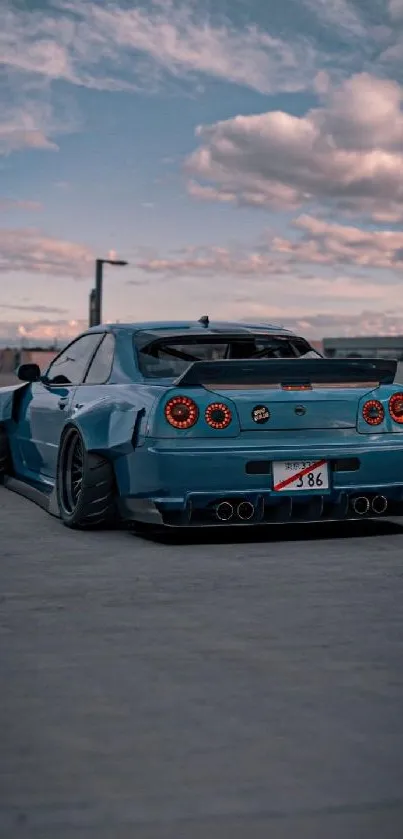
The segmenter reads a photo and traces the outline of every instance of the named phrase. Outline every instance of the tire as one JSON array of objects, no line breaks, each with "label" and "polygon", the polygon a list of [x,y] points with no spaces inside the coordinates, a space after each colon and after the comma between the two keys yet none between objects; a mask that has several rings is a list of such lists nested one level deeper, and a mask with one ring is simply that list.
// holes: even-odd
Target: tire
[{"label": "tire", "polygon": [[12,466],[11,457],[8,440],[6,432],[4,428],[0,427],[0,484],[4,484],[4,479],[6,475],[10,475],[12,472]]},{"label": "tire", "polygon": [[58,505],[61,519],[66,526],[76,529],[95,529],[113,524],[117,520],[115,479],[112,466],[107,459],[97,454],[86,451],[83,439],[77,428],[72,426],[66,432],[62,438],[60,446],[57,469],[56,492]]}]

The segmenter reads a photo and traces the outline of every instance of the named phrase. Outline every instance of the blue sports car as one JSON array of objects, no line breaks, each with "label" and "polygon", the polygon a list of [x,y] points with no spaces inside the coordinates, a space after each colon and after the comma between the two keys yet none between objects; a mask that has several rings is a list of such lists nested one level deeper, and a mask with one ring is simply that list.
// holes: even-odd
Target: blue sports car
[{"label": "blue sports car", "polygon": [[205,316],[196,322],[121,324],[93,327],[70,343],[52,362],[44,375],[34,363],[21,366],[17,372],[22,384],[0,389],[0,474],[6,486],[34,500],[71,527],[85,528],[111,524],[119,520],[168,527],[245,525],[349,519],[403,514],[403,386],[394,384],[397,361],[375,359],[325,359],[303,338],[275,325],[212,322]]}]

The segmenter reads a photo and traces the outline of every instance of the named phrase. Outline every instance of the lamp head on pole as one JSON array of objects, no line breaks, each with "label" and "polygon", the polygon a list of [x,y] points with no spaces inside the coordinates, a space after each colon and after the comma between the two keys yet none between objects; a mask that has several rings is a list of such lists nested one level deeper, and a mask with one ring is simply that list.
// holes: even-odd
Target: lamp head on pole
[{"label": "lamp head on pole", "polygon": [[115,265],[120,266],[125,266],[128,264],[126,261],[117,259],[117,254],[115,250],[109,250],[107,258],[103,259],[102,261],[107,264]]}]

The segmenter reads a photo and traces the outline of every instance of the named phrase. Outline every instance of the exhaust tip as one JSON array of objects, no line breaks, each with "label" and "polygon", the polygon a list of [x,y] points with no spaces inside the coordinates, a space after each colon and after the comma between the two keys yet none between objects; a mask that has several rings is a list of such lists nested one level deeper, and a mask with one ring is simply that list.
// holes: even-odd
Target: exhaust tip
[{"label": "exhaust tip", "polygon": [[250,520],[254,516],[255,509],[252,503],[248,501],[244,501],[239,504],[237,508],[237,514],[239,518],[244,521]]},{"label": "exhaust tip", "polygon": [[218,504],[216,508],[216,516],[218,520],[223,521],[227,521],[231,520],[234,514],[234,509],[232,504],[225,501]]},{"label": "exhaust tip", "polygon": [[369,512],[370,506],[370,502],[368,498],[364,496],[360,496],[353,500],[352,505],[354,512],[359,515],[364,515]]},{"label": "exhaust tip", "polygon": [[388,500],[385,496],[379,495],[380,496],[375,496],[372,502],[372,509],[377,515],[381,514],[385,512],[388,506]]}]

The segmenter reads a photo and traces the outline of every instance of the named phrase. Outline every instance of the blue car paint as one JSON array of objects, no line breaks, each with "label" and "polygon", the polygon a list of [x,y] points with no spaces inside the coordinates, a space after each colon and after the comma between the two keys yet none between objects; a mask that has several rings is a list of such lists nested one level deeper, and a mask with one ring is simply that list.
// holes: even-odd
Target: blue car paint
[{"label": "blue car paint", "polygon": [[14,403],[15,405],[15,397],[21,393],[30,386],[28,383],[19,382],[19,384],[6,386],[0,388],[0,423],[4,424],[4,423],[12,418]]},{"label": "blue car paint", "polygon": [[[113,463],[123,516],[158,522],[165,512],[187,513],[189,507],[204,508],[222,498],[237,496],[251,500],[257,506],[262,499],[267,505],[280,502],[279,493],[274,493],[271,471],[266,474],[248,474],[245,467],[249,461],[330,460],[359,457],[360,467],[357,471],[331,472],[330,487],[321,494],[336,503],[344,493],[382,492],[397,501],[403,498],[403,430],[389,416],[387,403],[390,395],[398,390],[398,385],[382,385],[375,390],[365,388],[295,392],[257,388],[227,389],[221,386],[176,387],[171,379],[144,379],[139,369],[133,344],[133,336],[143,332],[178,332],[197,328],[202,334],[199,324],[184,322],[153,323],[100,326],[88,331],[113,332],[116,342],[115,358],[108,382],[100,385],[48,386],[43,381],[0,389],[0,422],[8,432],[15,475],[23,480],[54,487],[59,444],[64,428],[72,423],[80,430],[87,450],[105,454]],[[165,421],[164,406],[170,397],[179,394],[195,399],[199,408],[199,422],[189,430],[177,430]],[[204,409],[213,401],[224,402],[232,411],[232,422],[226,429],[215,430],[205,422]],[[362,404],[369,398],[381,399],[385,409],[385,421],[374,431],[361,417]],[[270,404],[270,426],[256,426],[250,417],[253,405]],[[250,324],[251,331],[294,336],[291,332],[273,326]],[[310,491],[281,493],[281,504],[289,497],[300,501],[314,495]],[[210,326],[226,332],[245,328],[246,324],[223,323]],[[307,407],[307,414],[297,419],[294,409],[301,402]],[[62,411],[59,406],[60,399],[66,400]]]}]

